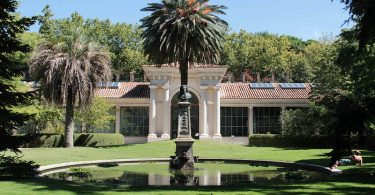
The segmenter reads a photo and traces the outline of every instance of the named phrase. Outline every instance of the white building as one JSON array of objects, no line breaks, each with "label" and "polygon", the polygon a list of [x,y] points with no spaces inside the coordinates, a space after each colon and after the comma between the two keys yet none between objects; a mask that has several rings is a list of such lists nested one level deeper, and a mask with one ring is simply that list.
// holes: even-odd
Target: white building
[{"label": "white building", "polygon": [[[271,83],[267,84],[247,83],[221,83],[227,68],[220,66],[211,66],[209,67],[198,67],[189,69],[189,90],[192,95],[191,104],[191,117],[192,135],[198,139],[210,139],[247,144],[249,135],[259,133],[281,133],[279,118],[281,111],[287,108],[304,107],[308,106],[308,99],[311,88],[310,84],[287,84]],[[178,113],[177,106],[178,100],[177,96],[180,85],[180,74],[178,69],[174,67],[168,67],[142,66],[150,82],[121,82],[111,87],[102,87],[97,90],[96,95],[107,98],[116,108],[116,120],[113,132],[125,134],[125,143],[138,143],[174,139],[177,134],[177,117]]]}]

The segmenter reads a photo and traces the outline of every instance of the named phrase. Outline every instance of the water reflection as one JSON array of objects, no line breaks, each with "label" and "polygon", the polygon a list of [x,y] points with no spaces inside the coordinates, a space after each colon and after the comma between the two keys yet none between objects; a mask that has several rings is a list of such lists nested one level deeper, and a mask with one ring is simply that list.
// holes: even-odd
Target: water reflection
[{"label": "water reflection", "polygon": [[248,165],[246,165],[248,170],[237,172],[239,169],[231,171],[226,170],[222,171],[219,167],[213,168],[211,164],[208,168],[200,168],[196,170],[192,170],[183,172],[168,169],[167,166],[155,167],[158,171],[146,171],[141,168],[138,171],[136,167],[127,168],[130,166],[120,166],[123,168],[112,169],[114,168],[96,168],[84,177],[70,174],[66,172],[55,173],[48,175],[48,177],[68,180],[78,182],[95,182],[111,184],[117,184],[133,186],[211,186],[230,185],[242,183],[278,183],[302,181],[318,179],[324,176],[324,174],[312,172],[297,170],[271,168],[265,168],[265,170],[258,169],[254,170]]}]

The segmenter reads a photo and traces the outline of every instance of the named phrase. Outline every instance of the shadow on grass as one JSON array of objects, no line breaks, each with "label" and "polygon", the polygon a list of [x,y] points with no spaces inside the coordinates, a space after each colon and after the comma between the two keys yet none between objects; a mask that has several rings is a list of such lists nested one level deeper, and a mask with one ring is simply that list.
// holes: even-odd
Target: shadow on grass
[{"label": "shadow on grass", "polygon": [[132,187],[113,184],[84,183],[86,184],[58,180],[45,178],[41,178],[17,180],[13,180],[13,181],[30,187],[21,189],[29,189],[34,193],[51,193],[64,191],[68,193],[81,194],[100,194],[104,192],[118,192],[119,194],[128,193],[134,193],[147,194],[151,192],[158,194],[164,194],[168,193],[172,194],[181,193],[190,194],[188,193],[211,194],[215,194],[215,192],[242,194],[247,194],[254,192],[269,194],[330,194],[334,193],[345,194],[372,194],[375,189],[374,183],[375,181],[368,178],[368,172],[360,172],[356,174],[344,174],[339,176],[329,177],[320,181],[301,182],[286,184],[243,184],[227,186],[208,186],[194,187],[172,186],[157,186],[153,187],[137,186]]},{"label": "shadow on grass", "polygon": [[329,159],[327,158],[321,157],[323,158],[311,159],[307,159],[296,161],[298,163],[304,163],[318,165],[324,166],[328,166],[329,162]]}]

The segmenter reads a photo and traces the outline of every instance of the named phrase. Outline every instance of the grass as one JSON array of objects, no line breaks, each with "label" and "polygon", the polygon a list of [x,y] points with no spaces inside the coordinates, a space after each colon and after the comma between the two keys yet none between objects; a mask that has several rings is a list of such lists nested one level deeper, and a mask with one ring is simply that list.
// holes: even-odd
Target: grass
[{"label": "grass", "polygon": [[[32,160],[41,165],[53,164],[58,163],[91,160],[122,159],[135,158],[168,158],[172,155],[174,155],[175,147],[175,143],[172,141],[163,141],[144,144],[127,145],[123,146],[99,147],[77,147],[69,149],[59,148],[40,148],[26,149],[22,150],[23,159]],[[251,147],[235,144],[228,144],[205,141],[196,141],[193,148],[195,156],[206,157],[228,158],[247,159],[274,160],[292,161],[309,160],[319,164],[325,164],[329,161],[320,155],[329,151],[328,149],[287,148],[263,147]]]},{"label": "grass", "polygon": [[[363,151],[365,165],[361,167],[355,166],[339,167],[344,169],[343,175],[328,177],[320,181],[301,182],[292,184],[280,184],[258,185],[254,184],[214,187],[216,186],[206,187],[130,187],[116,188],[95,184],[79,184],[72,182],[42,178],[32,179],[13,180],[9,181],[3,179],[0,183],[0,194],[93,194],[324,194],[373,194],[375,191],[375,152],[369,151]],[[139,158],[162,157],[168,157],[174,154],[175,144],[171,141],[122,146],[90,148],[86,147],[79,147],[70,149],[56,148],[43,148],[27,149],[23,150],[24,159],[33,160],[39,164],[43,165],[66,162],[89,160]],[[232,144],[224,144],[211,142],[197,141],[194,145],[194,154],[201,157],[234,158],[245,159],[278,160],[296,162],[304,162],[323,165],[327,165],[328,161],[322,154],[327,153],[329,149],[289,148],[261,147],[251,147]]]}]

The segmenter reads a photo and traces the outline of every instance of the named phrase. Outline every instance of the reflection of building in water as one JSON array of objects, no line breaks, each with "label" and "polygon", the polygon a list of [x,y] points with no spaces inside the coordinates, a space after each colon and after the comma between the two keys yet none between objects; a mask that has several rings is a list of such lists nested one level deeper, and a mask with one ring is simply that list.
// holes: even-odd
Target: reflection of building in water
[{"label": "reflection of building in water", "polygon": [[132,186],[144,186],[148,185],[149,181],[149,177],[148,174],[135,173],[125,172],[124,171],[123,175],[118,178],[119,181],[123,184],[129,185]]},{"label": "reflection of building in water", "polygon": [[221,177],[221,185],[231,184],[251,181],[254,181],[254,176],[253,176],[249,173],[250,174],[246,173],[242,174],[222,174]]},{"label": "reflection of building in water", "polygon": [[198,176],[187,176],[183,178],[175,175],[158,175],[150,173],[148,177],[148,185],[155,186],[184,185],[189,186],[193,186],[197,185],[202,186],[215,186],[231,184],[237,183],[254,181],[254,175],[247,172],[243,173],[225,174],[221,174],[220,170],[211,171],[209,172],[206,170],[202,170]]},{"label": "reflection of building in water", "polygon": [[202,186],[219,185],[221,185],[221,175],[220,170],[212,171],[208,172],[208,170],[203,170],[203,174],[199,176],[199,185]]},{"label": "reflection of building in water", "polygon": [[92,182],[97,180],[101,182],[106,182],[112,184],[121,184],[132,186],[213,186],[228,185],[242,183],[250,183],[255,182],[264,184],[286,182],[305,181],[308,179],[317,179],[326,175],[322,173],[302,171],[291,171],[269,170],[260,170],[253,171],[250,167],[248,171],[235,173],[223,173],[217,169],[201,169],[194,172],[183,175],[180,175],[175,172],[168,172],[168,169],[164,170],[162,174],[152,173],[141,173],[125,171],[126,172],[121,172],[117,175],[109,174],[111,177],[106,174],[94,174],[87,177],[70,176],[65,172],[54,173],[46,175],[50,178],[62,179],[79,183]]},{"label": "reflection of building in water", "polygon": [[169,186],[170,184],[170,175],[157,175],[153,173],[150,173],[148,176],[148,185],[153,186]]}]

